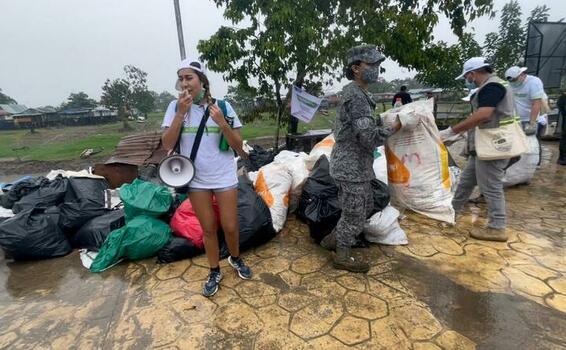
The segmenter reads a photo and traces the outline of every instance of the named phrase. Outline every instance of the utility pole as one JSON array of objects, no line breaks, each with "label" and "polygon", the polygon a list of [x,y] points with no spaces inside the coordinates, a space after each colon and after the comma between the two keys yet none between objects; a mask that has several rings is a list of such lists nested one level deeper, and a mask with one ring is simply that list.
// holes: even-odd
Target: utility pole
[{"label": "utility pole", "polygon": [[178,38],[180,51],[181,60],[183,60],[186,58],[186,54],[185,50],[183,33],[181,17],[180,11],[179,0],[172,0],[174,1],[174,5],[176,21]]}]

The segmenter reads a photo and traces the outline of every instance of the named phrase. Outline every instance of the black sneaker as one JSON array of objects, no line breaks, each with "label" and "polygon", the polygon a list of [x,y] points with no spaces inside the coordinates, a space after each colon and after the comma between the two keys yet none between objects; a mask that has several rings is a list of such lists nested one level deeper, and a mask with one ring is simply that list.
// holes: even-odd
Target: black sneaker
[{"label": "black sneaker", "polygon": [[230,256],[229,255],[228,260],[229,264],[237,271],[240,278],[245,279],[247,280],[252,278],[252,273],[251,269],[247,266],[241,258],[239,258],[235,260]]},{"label": "black sneaker", "polygon": [[219,284],[222,278],[222,273],[219,271],[211,271],[206,282],[203,287],[203,293],[202,291],[203,296],[208,297],[214,296],[213,295],[217,292],[219,288]]}]

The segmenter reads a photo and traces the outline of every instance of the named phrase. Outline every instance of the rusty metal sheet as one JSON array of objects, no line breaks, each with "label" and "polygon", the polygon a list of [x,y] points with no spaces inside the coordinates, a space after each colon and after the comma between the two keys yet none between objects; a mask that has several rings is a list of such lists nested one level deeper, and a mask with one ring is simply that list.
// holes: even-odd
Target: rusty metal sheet
[{"label": "rusty metal sheet", "polygon": [[121,139],[112,155],[104,164],[109,164],[120,163],[140,166],[146,164],[148,159],[151,158],[154,153],[161,145],[161,132],[154,132],[152,133],[126,136]]}]

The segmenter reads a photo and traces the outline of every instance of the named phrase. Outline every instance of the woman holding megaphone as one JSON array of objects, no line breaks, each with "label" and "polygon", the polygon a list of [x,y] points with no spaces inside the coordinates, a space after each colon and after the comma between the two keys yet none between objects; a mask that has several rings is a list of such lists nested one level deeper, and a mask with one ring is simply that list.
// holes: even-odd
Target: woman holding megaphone
[{"label": "woman holding megaphone", "polygon": [[179,92],[179,98],[170,103],[164,116],[162,142],[165,150],[174,151],[176,147],[178,153],[190,158],[195,168],[194,176],[188,185],[188,195],[204,233],[204,245],[210,268],[209,276],[203,287],[203,295],[209,297],[215,294],[218,290],[222,275],[219,268],[219,251],[216,220],[213,208],[213,195],[219,206],[221,224],[230,254],[228,261],[242,279],[252,278],[252,272],[239,255],[239,231],[237,210],[238,192],[237,170],[233,150],[243,155],[240,129],[242,125],[234,110],[228,102],[213,99],[210,92],[210,87],[205,66],[197,60],[184,59],[177,70],[178,79],[175,86]]}]

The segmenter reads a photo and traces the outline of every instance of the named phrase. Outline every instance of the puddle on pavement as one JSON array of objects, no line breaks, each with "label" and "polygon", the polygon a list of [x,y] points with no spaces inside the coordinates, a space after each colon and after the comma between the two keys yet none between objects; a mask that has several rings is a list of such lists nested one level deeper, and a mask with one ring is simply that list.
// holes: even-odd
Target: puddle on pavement
[{"label": "puddle on pavement", "polygon": [[474,341],[478,345],[478,349],[530,349],[559,348],[566,345],[566,318],[564,314],[519,296],[498,293],[482,292],[474,292],[452,281],[446,277],[428,267],[418,260],[404,255],[397,255],[394,273],[398,274],[406,288],[410,289],[417,298],[427,304],[436,318],[452,329]]},{"label": "puddle on pavement", "polygon": [[264,283],[280,290],[283,292],[286,292],[290,290],[289,286],[279,275],[275,275],[270,273],[262,273],[258,276]]}]

